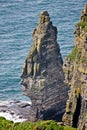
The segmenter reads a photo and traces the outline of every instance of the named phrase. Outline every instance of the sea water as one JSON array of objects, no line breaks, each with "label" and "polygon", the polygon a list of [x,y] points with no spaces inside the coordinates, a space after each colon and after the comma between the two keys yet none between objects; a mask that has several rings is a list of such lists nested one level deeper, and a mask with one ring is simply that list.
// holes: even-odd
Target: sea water
[{"label": "sea water", "polygon": [[58,30],[58,37],[57,41],[60,46],[61,52],[63,59],[70,53],[74,45],[74,33],[73,35],[75,24],[79,21],[80,15],[80,13],[84,6],[87,2],[87,0],[60,0],[0,0],[0,103],[4,102],[2,101],[6,101],[8,102],[12,100],[22,100],[29,101],[29,98],[23,95],[22,89],[20,83],[20,78],[21,74],[22,66],[32,43],[32,32],[37,25],[37,24],[39,17],[40,12],[46,9],[49,13],[54,26],[56,26]]}]

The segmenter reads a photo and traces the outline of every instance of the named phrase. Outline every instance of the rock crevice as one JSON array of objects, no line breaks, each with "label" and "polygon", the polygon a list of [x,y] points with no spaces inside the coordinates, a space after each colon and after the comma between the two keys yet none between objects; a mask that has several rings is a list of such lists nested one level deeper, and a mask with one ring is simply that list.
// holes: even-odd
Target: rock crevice
[{"label": "rock crevice", "polygon": [[82,130],[84,129],[85,130],[87,129],[87,29],[86,31],[87,25],[87,5],[85,5],[85,7],[81,14],[80,22],[77,25],[76,23],[75,36],[75,42],[74,47],[71,53],[72,54],[69,54],[65,60],[64,65],[63,63],[63,68],[65,75],[65,82],[67,82],[70,86],[71,90],[69,92],[69,99],[67,100],[66,107],[66,112],[63,117],[63,122],[64,120],[65,125],[70,125],[74,127],[78,127]]}]

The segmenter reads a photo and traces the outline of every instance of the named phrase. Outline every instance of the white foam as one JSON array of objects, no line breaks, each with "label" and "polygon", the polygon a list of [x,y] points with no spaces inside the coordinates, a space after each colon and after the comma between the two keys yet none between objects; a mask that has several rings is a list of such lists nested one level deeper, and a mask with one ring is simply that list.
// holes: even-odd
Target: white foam
[{"label": "white foam", "polygon": [[[19,122],[23,122],[27,120],[27,118],[22,115],[21,116],[20,110],[21,108],[23,113],[24,110],[24,116],[26,114],[26,110],[28,110],[30,106],[26,106],[26,104],[32,105],[31,104],[31,102],[29,101],[24,101],[20,100],[22,101],[16,101],[11,100],[7,101],[0,101],[0,117],[2,117],[7,118],[5,119],[15,122],[13,123]],[[23,104],[25,104],[25,108],[22,109],[21,107],[20,109],[20,105]],[[19,116],[18,114],[19,112]]]},{"label": "white foam", "polygon": [[12,115],[8,112],[0,112],[0,117],[4,117],[5,119],[15,122],[13,123],[19,122],[23,122],[27,120],[28,119],[19,118],[19,116],[15,115],[16,114]]},{"label": "white foam", "polygon": [[8,106],[9,105],[9,101],[0,101],[0,105],[4,105]]},{"label": "white foam", "polygon": [[13,100],[9,100],[7,101],[0,101],[0,106],[3,105],[10,106],[12,104],[23,103],[27,103],[31,105],[32,104],[31,101],[21,101],[23,100],[17,101]]}]

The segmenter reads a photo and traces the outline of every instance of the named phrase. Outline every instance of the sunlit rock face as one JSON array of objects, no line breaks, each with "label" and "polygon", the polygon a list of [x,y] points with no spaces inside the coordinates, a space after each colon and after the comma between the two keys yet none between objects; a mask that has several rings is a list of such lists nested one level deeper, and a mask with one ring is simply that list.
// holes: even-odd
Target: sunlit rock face
[{"label": "sunlit rock face", "polygon": [[24,64],[23,66],[22,73],[22,84],[24,92],[27,96],[29,96],[32,102],[32,104],[30,114],[30,121],[34,121],[42,119],[46,120],[49,119],[61,120],[62,114],[64,113],[65,109],[65,104],[68,96],[67,95],[68,87],[63,83],[64,79],[64,75],[63,73],[62,66],[63,62],[61,57],[60,50],[59,46],[57,42],[57,29],[52,23],[50,20],[50,19],[49,15],[47,11],[43,11],[40,15],[39,21],[36,28],[34,30],[32,35],[33,39],[33,41],[31,47]]},{"label": "sunlit rock face", "polygon": [[80,22],[76,24],[75,35],[75,42],[74,47],[72,51],[67,57],[63,65],[63,69],[65,74],[65,82],[69,84],[71,89],[69,92],[69,99],[67,100],[66,107],[66,112],[63,117],[64,124],[66,125],[70,125],[74,127],[78,127],[81,130],[87,130],[87,5],[85,5],[85,7],[81,14],[80,21]]}]

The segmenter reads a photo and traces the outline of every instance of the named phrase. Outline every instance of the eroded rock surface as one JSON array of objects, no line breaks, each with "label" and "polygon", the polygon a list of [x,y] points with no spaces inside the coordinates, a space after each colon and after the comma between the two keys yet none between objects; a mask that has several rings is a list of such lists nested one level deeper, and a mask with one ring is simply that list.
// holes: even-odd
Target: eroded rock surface
[{"label": "eroded rock surface", "polygon": [[68,87],[63,83],[64,79],[64,75],[63,73],[62,66],[63,62],[61,57],[59,45],[57,43],[57,28],[54,26],[53,26],[48,13],[47,11],[43,11],[40,15],[39,23],[38,24],[36,28],[37,29],[34,29],[32,37],[33,37],[33,42],[24,64],[23,66],[22,75],[22,84],[25,95],[29,96],[32,102],[30,118],[29,120],[32,121],[36,121],[42,119],[46,120],[47,119],[51,119],[60,120],[65,110],[65,104],[68,96],[67,95]]},{"label": "eroded rock surface", "polygon": [[65,60],[63,67],[65,74],[65,78],[66,78],[65,82],[66,82],[70,85],[71,89],[68,94],[69,94],[69,99],[67,100],[66,107],[66,112],[63,117],[64,124],[66,125],[70,125],[74,127],[78,127],[81,130],[87,130],[87,29],[87,6],[86,4],[83,12],[82,10],[80,21],[76,26],[75,35],[75,44],[73,49],[71,53]]}]

